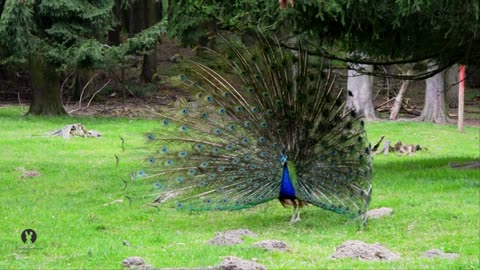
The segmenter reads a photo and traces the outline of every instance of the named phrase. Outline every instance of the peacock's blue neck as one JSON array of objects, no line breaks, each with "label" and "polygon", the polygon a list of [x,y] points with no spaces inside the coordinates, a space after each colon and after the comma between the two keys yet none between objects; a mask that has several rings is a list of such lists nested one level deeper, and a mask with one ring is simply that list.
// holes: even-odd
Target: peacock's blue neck
[{"label": "peacock's blue neck", "polygon": [[296,198],[295,194],[295,190],[291,180],[290,177],[288,168],[285,163],[283,170],[280,191],[280,199],[294,199]]}]

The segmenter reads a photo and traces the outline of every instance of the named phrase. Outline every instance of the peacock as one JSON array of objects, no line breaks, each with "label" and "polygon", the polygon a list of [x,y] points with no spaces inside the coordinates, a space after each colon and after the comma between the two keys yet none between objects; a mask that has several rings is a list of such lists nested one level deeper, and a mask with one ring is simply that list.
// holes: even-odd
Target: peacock
[{"label": "peacock", "polygon": [[208,64],[186,59],[186,73],[170,80],[171,84],[186,90],[191,96],[188,100],[180,99],[161,111],[155,112],[160,120],[158,130],[145,134],[146,144],[143,152],[142,169],[132,173],[130,184],[137,186],[128,193],[129,198],[149,198],[149,204],[158,207],[168,206],[187,211],[208,210],[234,210],[248,208],[276,199],[284,206],[293,206],[292,223],[299,221],[301,208],[308,204],[353,217],[365,218],[371,196],[372,186],[372,168],[371,147],[368,141],[361,116],[346,106],[346,95],[353,95],[348,91],[342,90],[335,81],[335,73],[319,64],[312,64],[307,50],[299,43],[297,51],[285,49],[276,41],[259,34],[254,45],[245,45],[241,42],[221,37],[225,43],[221,52],[211,51],[219,61]]}]

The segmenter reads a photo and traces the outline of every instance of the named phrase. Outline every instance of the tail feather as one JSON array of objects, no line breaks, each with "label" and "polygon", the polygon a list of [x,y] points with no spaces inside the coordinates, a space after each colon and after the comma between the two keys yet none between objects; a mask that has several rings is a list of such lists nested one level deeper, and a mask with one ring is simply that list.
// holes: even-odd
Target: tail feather
[{"label": "tail feather", "polygon": [[345,107],[345,91],[337,87],[335,76],[330,69],[325,71],[323,67],[314,68],[309,63],[308,52],[301,46],[296,54],[284,49],[260,34],[257,46],[251,47],[224,40],[230,54],[226,56],[216,52],[214,54],[225,61],[229,71],[224,73],[198,62],[188,61],[189,73],[171,81],[175,85],[189,90],[192,94],[191,102],[177,102],[167,109],[157,113],[162,122],[160,130],[146,134],[148,156],[145,160],[145,171],[136,172],[135,181],[148,183],[141,192],[149,197],[155,194],[153,205],[164,205],[175,199],[174,206],[180,209],[195,210],[230,210],[250,207],[279,197],[282,172],[281,156],[286,156],[296,167],[295,188],[299,199],[328,210],[355,216],[366,213],[371,193],[371,164],[370,149],[360,116]]}]

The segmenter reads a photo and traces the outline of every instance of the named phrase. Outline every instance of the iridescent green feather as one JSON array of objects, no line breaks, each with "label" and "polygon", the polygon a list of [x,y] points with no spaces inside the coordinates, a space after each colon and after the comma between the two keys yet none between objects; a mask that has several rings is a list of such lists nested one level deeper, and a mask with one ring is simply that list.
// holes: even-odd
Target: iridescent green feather
[{"label": "iridescent green feather", "polygon": [[132,188],[131,197],[150,197],[153,205],[161,206],[170,204],[179,209],[192,210],[232,210],[250,207],[279,197],[280,181],[282,174],[281,156],[285,154],[292,165],[291,174],[298,199],[325,209],[354,216],[362,215],[367,211],[371,193],[371,164],[370,147],[367,141],[363,123],[357,115],[345,106],[345,93],[335,85],[335,77],[329,69],[310,67],[307,51],[302,48],[296,53],[286,50],[260,34],[257,46],[249,47],[224,40],[230,52],[227,57],[215,52],[216,57],[224,60],[228,72],[221,72],[199,62],[188,61],[188,73],[171,80],[172,84],[190,92],[192,96],[189,102],[177,102],[163,111],[157,113],[162,122],[160,130],[146,134],[147,145],[144,169],[134,174],[132,182],[142,188]]}]

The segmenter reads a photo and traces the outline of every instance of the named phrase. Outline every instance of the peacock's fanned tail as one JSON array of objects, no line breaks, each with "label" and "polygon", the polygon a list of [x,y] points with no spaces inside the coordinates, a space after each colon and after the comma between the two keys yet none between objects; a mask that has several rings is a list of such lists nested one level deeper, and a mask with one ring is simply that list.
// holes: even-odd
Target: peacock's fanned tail
[{"label": "peacock's fanned tail", "polygon": [[171,82],[191,92],[193,101],[180,100],[168,109],[157,113],[162,123],[158,131],[146,134],[147,145],[144,169],[133,174],[133,183],[141,187],[133,189],[131,197],[151,197],[152,205],[166,205],[171,204],[179,209],[194,210],[231,210],[251,207],[279,197],[282,168],[281,157],[286,155],[296,168],[293,182],[297,198],[325,209],[354,216],[364,214],[368,208],[371,192],[371,164],[370,147],[365,134],[363,121],[351,110],[345,107],[345,92],[338,88],[333,74],[322,67],[315,68],[310,65],[307,51],[301,48],[295,53],[284,49],[260,35],[257,46],[249,47],[225,40],[230,52],[226,55],[215,54],[226,62],[227,72],[221,72],[199,62],[188,61],[188,73]]}]

